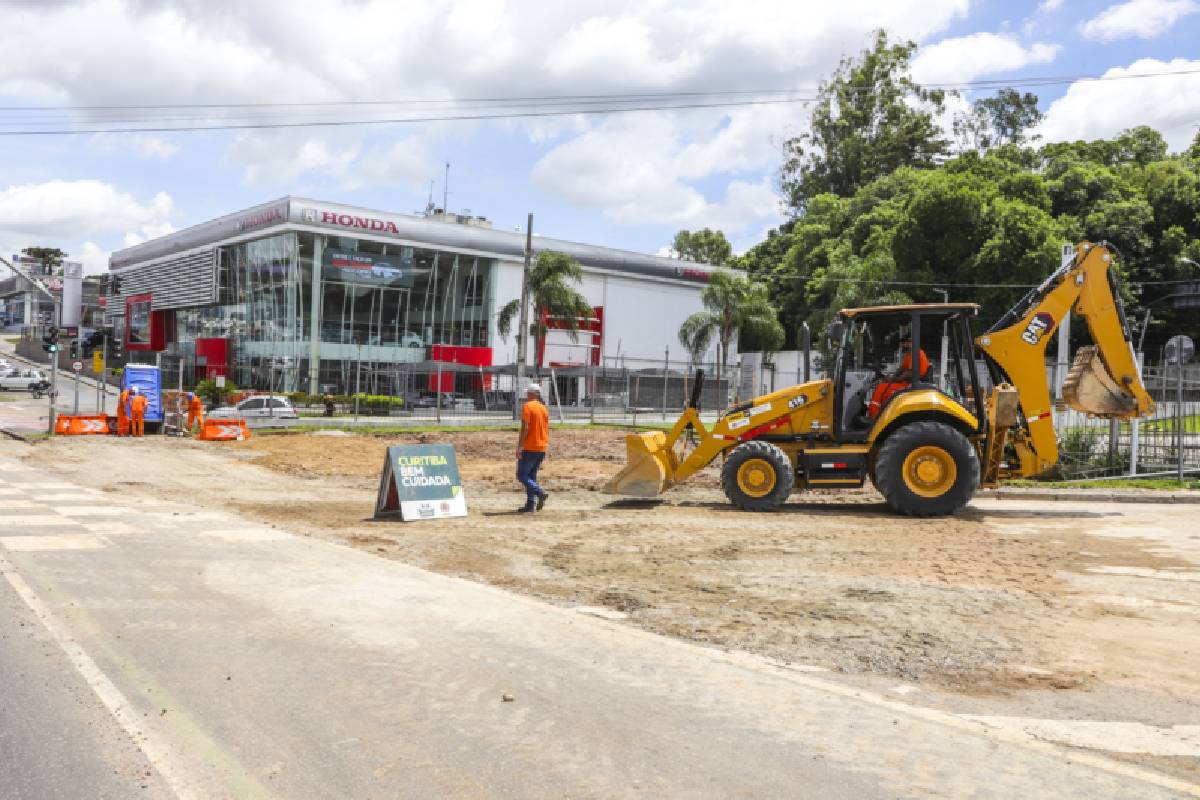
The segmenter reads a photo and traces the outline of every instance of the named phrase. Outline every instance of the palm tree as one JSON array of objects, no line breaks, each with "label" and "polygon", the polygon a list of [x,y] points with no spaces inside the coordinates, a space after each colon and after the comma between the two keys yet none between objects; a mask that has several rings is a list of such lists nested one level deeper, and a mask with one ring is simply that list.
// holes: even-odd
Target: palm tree
[{"label": "palm tree", "polygon": [[[575,287],[582,281],[583,273],[581,264],[569,255],[554,251],[543,251],[538,253],[535,263],[530,268],[527,284],[528,295],[533,304],[535,326],[534,352],[540,352],[540,343],[548,329],[542,320],[542,312],[561,321],[573,341],[577,341],[580,321],[592,315],[594,310]],[[497,330],[506,340],[514,323],[520,316],[520,299],[515,299],[504,305],[498,313]]]},{"label": "palm tree", "polygon": [[719,346],[718,360],[722,376],[725,372],[731,341],[736,331],[740,336],[753,335],[768,352],[778,349],[784,341],[784,331],[770,302],[767,288],[764,284],[753,282],[743,273],[726,270],[712,272],[708,285],[702,292],[701,298],[705,310],[694,313],[683,322],[678,333],[680,343],[687,349],[694,363],[699,362],[716,336]]}]

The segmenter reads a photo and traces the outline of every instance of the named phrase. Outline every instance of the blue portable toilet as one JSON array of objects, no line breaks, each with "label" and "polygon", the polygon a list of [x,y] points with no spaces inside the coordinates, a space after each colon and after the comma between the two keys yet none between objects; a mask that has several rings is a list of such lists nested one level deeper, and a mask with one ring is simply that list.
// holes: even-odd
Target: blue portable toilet
[{"label": "blue portable toilet", "polygon": [[148,400],[145,421],[150,428],[150,432],[158,432],[161,428],[164,418],[164,412],[161,393],[161,371],[156,365],[128,364],[123,369],[121,385],[122,390],[137,387],[140,394],[146,396]]}]

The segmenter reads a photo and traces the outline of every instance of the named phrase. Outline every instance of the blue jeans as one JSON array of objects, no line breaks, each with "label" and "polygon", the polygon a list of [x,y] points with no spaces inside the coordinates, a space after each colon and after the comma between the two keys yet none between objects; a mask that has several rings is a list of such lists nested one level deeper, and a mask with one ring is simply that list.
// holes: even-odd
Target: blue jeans
[{"label": "blue jeans", "polygon": [[545,457],[546,452],[540,452],[523,450],[518,460],[516,476],[519,482],[525,487],[527,496],[526,506],[531,508],[535,506],[537,499],[544,493],[536,481],[536,475]]}]

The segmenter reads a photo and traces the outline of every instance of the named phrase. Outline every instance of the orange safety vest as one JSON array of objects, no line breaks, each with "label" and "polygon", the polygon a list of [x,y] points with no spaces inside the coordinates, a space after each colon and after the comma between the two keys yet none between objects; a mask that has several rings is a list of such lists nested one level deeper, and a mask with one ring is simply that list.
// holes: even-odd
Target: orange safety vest
[{"label": "orange safety vest", "polygon": [[[893,395],[911,385],[911,381],[906,378],[892,381],[882,381],[876,386],[867,410],[867,416],[872,419],[877,416]],[[929,359],[923,351],[919,351],[919,374],[923,376],[928,370],[930,366]],[[912,366],[911,353],[907,353],[901,361],[899,369],[900,374],[910,373]]]}]

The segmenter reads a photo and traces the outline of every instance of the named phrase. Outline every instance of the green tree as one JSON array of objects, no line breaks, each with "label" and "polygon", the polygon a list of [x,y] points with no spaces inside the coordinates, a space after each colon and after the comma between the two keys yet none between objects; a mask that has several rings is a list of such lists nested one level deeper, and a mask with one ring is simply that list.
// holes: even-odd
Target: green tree
[{"label": "green tree", "polygon": [[724,265],[729,262],[732,254],[732,247],[722,231],[706,228],[696,231],[681,230],[674,236],[673,249],[678,257],[684,260],[715,265]]},{"label": "green tree", "polygon": [[42,267],[42,273],[46,275],[57,275],[61,273],[61,266],[64,259],[68,254],[58,248],[52,248],[36,246],[24,248],[21,252],[27,256],[38,260]]},{"label": "green tree", "polygon": [[892,44],[883,30],[876,32],[873,44],[856,58],[844,58],[829,81],[822,83],[809,123],[809,132],[788,140],[784,146],[785,160],[780,174],[786,203],[794,213],[801,213],[812,198],[825,192],[848,198],[860,187],[903,166],[932,167],[948,150],[949,145],[934,117],[944,109],[945,92],[924,89],[912,80],[908,70],[917,45],[912,42]]},{"label": "green tree", "polygon": [[[576,288],[582,282],[583,270],[579,262],[569,255],[554,251],[540,251],[530,269],[528,277],[528,297],[532,302],[534,330],[534,352],[538,352],[548,326],[543,321],[543,315],[554,318],[568,331],[572,341],[577,341],[579,325],[582,320],[592,315],[593,310]],[[497,330],[506,339],[520,315],[521,299],[515,299],[504,305],[497,314]]]},{"label": "green tree", "polygon": [[718,345],[718,359],[720,374],[724,374],[734,333],[744,342],[752,336],[764,351],[777,350],[783,342],[784,333],[769,299],[767,287],[763,283],[754,282],[744,273],[720,270],[713,273],[701,296],[704,309],[689,316],[681,325],[678,336],[694,363],[701,360],[716,337]]},{"label": "green tree", "polygon": [[954,133],[965,148],[984,152],[994,147],[1010,144],[1022,145],[1026,140],[1028,131],[1039,123],[1043,116],[1038,107],[1038,97],[1031,93],[1021,93],[1006,87],[992,97],[979,99],[974,102],[970,111],[959,114],[953,122]]}]

